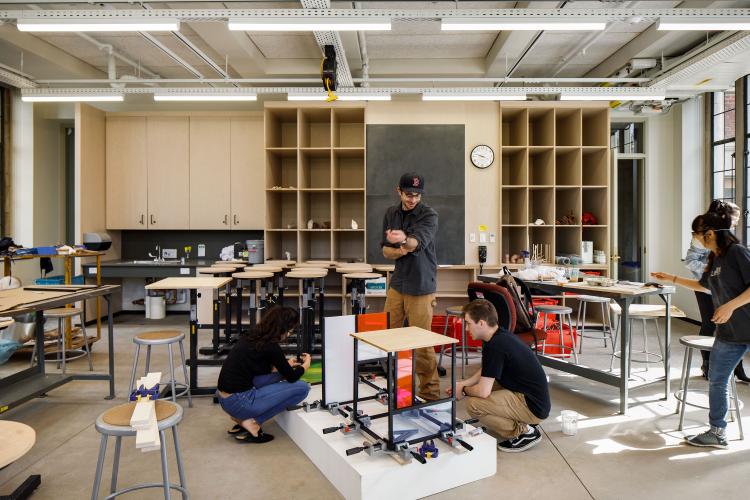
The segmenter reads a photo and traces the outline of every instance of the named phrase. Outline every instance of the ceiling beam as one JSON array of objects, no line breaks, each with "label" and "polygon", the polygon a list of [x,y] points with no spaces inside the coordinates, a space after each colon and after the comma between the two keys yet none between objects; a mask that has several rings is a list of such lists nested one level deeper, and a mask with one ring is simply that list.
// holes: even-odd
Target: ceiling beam
[{"label": "ceiling beam", "polygon": [[190,23],[190,28],[208,44],[216,52],[226,57],[229,65],[240,77],[252,77],[266,74],[268,61],[246,32],[228,30],[222,23],[196,23]]}]

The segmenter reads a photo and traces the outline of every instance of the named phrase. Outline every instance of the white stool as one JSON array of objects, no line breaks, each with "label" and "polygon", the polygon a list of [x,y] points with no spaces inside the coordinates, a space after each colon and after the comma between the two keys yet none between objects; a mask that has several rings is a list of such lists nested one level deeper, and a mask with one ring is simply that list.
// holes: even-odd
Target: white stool
[{"label": "white stool", "polygon": [[[585,295],[579,295],[575,297],[579,302],[576,326],[579,337],[579,353],[582,353],[583,338],[588,338],[599,339],[603,340],[605,349],[607,345],[607,336],[612,344],[613,353],[615,349],[611,323],[611,318],[608,305],[610,301],[608,297],[604,297]],[[585,333],[587,329],[585,323],[587,308],[587,304],[599,304],[602,316],[602,326],[601,330],[590,328],[588,330],[596,333],[601,332],[601,335],[596,336]]]},{"label": "white stool", "polygon": [[[100,484],[109,435],[115,437],[115,448],[111,481],[110,486],[110,493],[105,499],[110,499],[129,492],[149,488],[163,488],[164,499],[171,499],[171,488],[180,491],[184,500],[189,498],[187,490],[176,427],[182,419],[183,411],[180,405],[168,401],[156,400],[156,412],[161,443],[161,463],[163,483],[142,483],[117,491],[118,471],[122,437],[127,436],[135,436],[137,432],[129,423],[136,403],[127,403],[110,409],[100,415],[96,421],[95,428],[102,435],[91,499],[98,500]],[[172,428],[172,431],[180,484],[171,484],[169,478],[165,430]]]},{"label": "white stool", "polygon": [[[686,347],[684,358],[680,385],[681,389],[673,394],[678,401],[677,408],[675,413],[679,413],[680,417],[678,430],[682,431],[685,411],[685,406],[688,405],[709,410],[709,407],[695,403],[691,403],[687,401],[687,396],[689,388],[689,375],[693,352],[695,350],[711,351],[714,343],[714,337],[694,335],[680,337],[680,343]],[[743,405],[738,397],[735,377],[731,373],[728,390],[729,402],[729,414],[737,421],[741,440],[744,440],[744,434],[742,426],[740,411]],[[732,413],[736,413],[736,418]]]},{"label": "white stool", "polygon": [[[572,308],[565,306],[543,304],[534,306],[535,311],[540,314],[544,314],[543,330],[547,333],[547,315],[551,314],[560,318],[557,322],[559,326],[559,344],[547,344],[546,337],[542,344],[542,355],[546,355],[546,349],[547,345],[561,348],[561,353],[547,355],[551,357],[566,357],[565,349],[571,349],[573,354],[575,364],[578,364],[578,358],[577,345],[574,330],[572,323]],[[569,333],[571,337],[571,347],[566,346],[564,340],[564,330],[563,325],[566,318],[569,329]]]},{"label": "white stool", "polygon": [[[168,383],[171,384],[171,400],[176,403],[176,397],[187,394],[189,405],[192,409],[192,400],[184,352],[183,341],[185,334],[178,331],[167,330],[163,331],[144,332],[136,335],[132,340],[136,345],[136,349],[131,376],[128,394],[131,394],[135,388],[134,386],[141,345],[145,345],[147,349],[146,358],[145,374],[149,373],[150,366],[151,346],[168,345],[168,350],[170,373],[170,378]],[[174,361],[172,347],[175,342],[179,345],[180,353],[180,357],[185,384],[175,382]],[[176,388],[178,385],[185,388],[182,392],[177,395]]]},{"label": "white stool", "polygon": [[[93,367],[83,314],[82,308],[57,308],[44,311],[44,316],[48,318],[57,318],[57,350],[55,359],[46,359],[44,352],[44,345],[39,346],[35,343],[32,353],[31,360],[32,367],[35,357],[39,359],[41,351],[41,358],[46,362],[56,362],[62,369],[62,374],[66,373],[66,363],[84,356],[88,357],[89,371],[93,371]],[[83,338],[83,351],[71,350],[77,354],[71,356],[67,356],[68,350],[65,345],[65,319],[74,317],[77,316],[80,318],[80,325]]]}]

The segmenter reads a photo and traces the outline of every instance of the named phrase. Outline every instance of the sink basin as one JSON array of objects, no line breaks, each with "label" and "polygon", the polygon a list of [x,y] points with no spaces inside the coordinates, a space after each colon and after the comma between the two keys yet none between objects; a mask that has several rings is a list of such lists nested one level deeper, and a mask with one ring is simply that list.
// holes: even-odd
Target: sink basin
[{"label": "sink basin", "polygon": [[142,265],[154,265],[173,264],[181,262],[177,259],[172,260],[162,260],[158,261],[152,260],[137,260],[127,261],[131,264]]}]

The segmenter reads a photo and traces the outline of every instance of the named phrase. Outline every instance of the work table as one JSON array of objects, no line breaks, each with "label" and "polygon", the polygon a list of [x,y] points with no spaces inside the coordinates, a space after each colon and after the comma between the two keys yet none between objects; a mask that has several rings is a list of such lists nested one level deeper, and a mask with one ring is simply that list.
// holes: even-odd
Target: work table
[{"label": "work table", "polygon": [[[103,278],[128,278],[151,277],[157,278],[183,276],[195,276],[197,267],[208,267],[214,265],[217,259],[213,258],[187,260],[183,265],[180,261],[162,261],[156,262],[146,259],[132,259],[105,261],[101,263],[101,274]],[[85,277],[96,275],[96,266],[85,262],[82,266]]]}]

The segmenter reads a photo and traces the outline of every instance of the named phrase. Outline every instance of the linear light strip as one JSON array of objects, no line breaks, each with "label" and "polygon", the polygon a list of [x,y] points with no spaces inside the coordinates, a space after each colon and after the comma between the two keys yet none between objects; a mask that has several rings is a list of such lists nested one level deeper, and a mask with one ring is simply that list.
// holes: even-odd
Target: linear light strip
[{"label": "linear light strip", "polygon": [[560,94],[560,101],[638,101],[665,100],[665,95],[663,94]]},{"label": "linear light strip", "polygon": [[391,20],[387,18],[350,18],[321,16],[322,17],[301,17],[265,18],[261,17],[251,18],[229,18],[228,23],[228,29],[234,31],[387,31],[391,30]]},{"label": "linear light strip", "polygon": [[662,31],[737,31],[750,30],[750,19],[746,18],[733,19],[723,18],[675,18],[663,17],[658,20],[656,29]]},{"label": "linear light strip", "polygon": [[18,31],[31,32],[121,32],[142,31],[146,32],[157,31],[179,31],[180,21],[176,19],[137,18],[119,19],[104,18],[96,19],[48,19],[19,19],[16,24]]},{"label": "linear light strip", "polygon": [[583,19],[570,19],[558,20],[550,18],[512,18],[442,18],[441,23],[441,31],[504,31],[508,30],[517,31],[599,31],[606,29],[607,22]]},{"label": "linear light strip", "polygon": [[225,101],[257,101],[257,95],[253,94],[175,94],[153,94],[154,101],[210,101],[214,102]]},{"label": "linear light strip", "polygon": [[124,95],[22,95],[22,101],[25,102],[120,102],[124,101]]},{"label": "linear light strip", "polygon": [[508,94],[503,95],[499,94],[486,94],[482,95],[474,94],[422,94],[422,101],[525,101],[527,97],[525,94],[512,95]]}]

